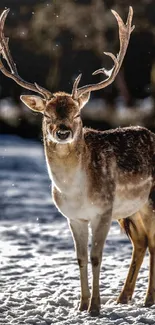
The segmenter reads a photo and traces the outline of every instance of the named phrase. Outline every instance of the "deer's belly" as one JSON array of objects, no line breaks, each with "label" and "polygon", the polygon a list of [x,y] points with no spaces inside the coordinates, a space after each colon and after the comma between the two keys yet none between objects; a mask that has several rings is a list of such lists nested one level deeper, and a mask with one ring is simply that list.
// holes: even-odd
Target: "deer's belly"
[{"label": "deer's belly", "polygon": [[[63,195],[55,189],[53,193],[54,202],[60,212],[66,217],[70,219],[77,219],[90,221],[90,220],[98,215],[104,214],[105,203],[104,200],[104,195],[101,194],[103,193],[99,193],[95,200],[91,200],[86,193],[77,190],[75,194],[74,191],[67,196]],[[113,202],[109,202],[109,206],[113,206],[112,213],[112,218],[115,219],[125,218],[135,213],[142,208],[147,201],[150,191],[152,185],[152,181],[151,177],[142,181],[138,180],[136,184],[129,183],[124,185],[119,183],[116,187],[116,193]]]},{"label": "deer's belly", "polygon": [[113,219],[117,219],[124,218],[130,216],[135,213],[143,207],[146,202],[147,202],[151,187],[151,178],[149,178],[145,180],[138,183],[138,184],[118,185],[116,189],[116,194],[113,206],[113,211],[112,215]]}]

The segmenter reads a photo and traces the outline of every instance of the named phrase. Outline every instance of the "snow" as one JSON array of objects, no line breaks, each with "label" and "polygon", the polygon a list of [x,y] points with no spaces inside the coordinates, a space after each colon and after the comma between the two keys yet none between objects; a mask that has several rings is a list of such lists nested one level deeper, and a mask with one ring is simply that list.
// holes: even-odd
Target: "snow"
[{"label": "snow", "polygon": [[[50,196],[51,186],[47,173],[42,145],[34,142],[24,140],[14,137],[1,137],[0,137],[0,255],[0,324],[30,325],[46,325],[55,324],[68,325],[72,324],[99,325],[155,324],[155,307],[144,308],[143,303],[147,287],[148,277],[148,256],[146,256],[140,273],[132,303],[128,305],[116,305],[115,301],[122,287],[130,261],[131,253],[131,246],[126,235],[121,233],[117,223],[113,223],[107,239],[103,257],[100,286],[102,300],[101,313],[100,317],[91,318],[87,312],[78,312],[77,307],[80,295],[79,272],[74,250],[73,241],[65,218],[59,214],[53,204]],[[89,264],[89,281],[91,281],[91,268]]]}]

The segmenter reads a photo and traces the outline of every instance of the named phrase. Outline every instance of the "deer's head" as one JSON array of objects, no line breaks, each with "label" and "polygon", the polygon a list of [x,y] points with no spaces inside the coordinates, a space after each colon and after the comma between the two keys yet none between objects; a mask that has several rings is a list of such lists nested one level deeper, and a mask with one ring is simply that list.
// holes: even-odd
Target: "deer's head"
[{"label": "deer's head", "polygon": [[82,123],[80,117],[80,111],[88,101],[90,96],[90,92],[104,88],[113,82],[120,68],[128,46],[130,35],[134,28],[131,26],[133,13],[132,7],[130,7],[126,24],[125,25],[120,16],[113,10],[112,11],[117,20],[119,29],[120,49],[119,53],[116,58],[112,53],[106,52],[104,53],[111,57],[114,62],[112,69],[108,71],[103,68],[96,71],[92,74],[104,73],[108,78],[97,84],[88,85],[78,88],[78,85],[82,75],[78,76],[74,83],[72,93],[71,95],[61,92],[53,94],[49,91],[40,86],[35,83],[34,84],[24,81],[19,75],[15,64],[10,53],[8,45],[8,38],[5,37],[3,31],[5,22],[9,9],[3,11],[0,17],[0,55],[7,63],[10,70],[7,70],[0,57],[0,69],[7,77],[11,78],[22,87],[30,90],[39,93],[39,96],[25,95],[21,95],[21,100],[32,110],[42,113],[43,115],[44,132],[48,135],[48,139],[55,142],[63,143],[72,142],[82,126]]},{"label": "deer's head", "polygon": [[43,131],[50,142],[51,141],[63,144],[64,143],[72,142],[77,135],[79,134],[82,127],[82,122],[80,116],[80,111],[87,102],[89,98],[90,93],[85,93],[79,99],[74,99],[73,96],[64,92],[60,92],[53,94],[52,98],[48,100],[41,98],[40,96],[24,95],[21,96],[21,100],[31,109],[35,111],[39,112],[43,114]]}]

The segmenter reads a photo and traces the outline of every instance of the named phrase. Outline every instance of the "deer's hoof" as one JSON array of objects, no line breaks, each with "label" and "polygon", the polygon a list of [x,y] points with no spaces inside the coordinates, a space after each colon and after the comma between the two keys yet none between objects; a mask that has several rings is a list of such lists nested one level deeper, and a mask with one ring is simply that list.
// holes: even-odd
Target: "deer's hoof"
[{"label": "deer's hoof", "polygon": [[90,303],[90,307],[89,305],[88,311],[90,315],[90,316],[95,317],[99,316],[100,312],[100,298],[92,298],[91,302]]},{"label": "deer's hoof", "polygon": [[120,304],[118,303],[123,304],[128,304],[131,300],[131,296],[124,295],[120,295],[117,300],[117,304]]},{"label": "deer's hoof", "polygon": [[99,316],[100,312],[99,308],[95,308],[97,309],[93,309],[89,310],[89,313],[91,317],[95,317]]},{"label": "deer's hoof", "polygon": [[79,311],[83,311],[88,310],[89,302],[89,297],[88,299],[84,299],[80,301],[79,308],[78,307]]},{"label": "deer's hoof", "polygon": [[86,303],[80,303],[79,308],[78,307],[79,311],[83,311],[88,310],[88,304]]},{"label": "deer's hoof", "polygon": [[154,303],[155,305],[155,299],[150,295],[148,296],[147,296],[144,303],[144,307],[149,307],[153,305]]}]

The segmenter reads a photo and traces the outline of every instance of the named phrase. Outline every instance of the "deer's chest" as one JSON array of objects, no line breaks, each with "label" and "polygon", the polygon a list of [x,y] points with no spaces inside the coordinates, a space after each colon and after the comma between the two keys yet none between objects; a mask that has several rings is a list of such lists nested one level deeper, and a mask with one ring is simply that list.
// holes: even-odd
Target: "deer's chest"
[{"label": "deer's chest", "polygon": [[63,197],[63,195],[59,193],[58,195],[59,197],[57,201],[57,195],[54,195],[54,200],[56,205],[58,209],[63,215],[69,219],[76,219],[90,221],[90,219],[91,219],[102,213],[103,213],[103,209],[98,205],[93,202],[86,197],[84,196],[84,192],[82,195],[81,193],[73,200],[68,200],[67,197]]},{"label": "deer's chest", "polygon": [[103,207],[100,201],[100,199],[98,196],[95,201],[89,194],[86,174],[79,172],[74,179],[66,180],[66,182],[62,184],[61,189],[63,190],[59,190],[53,183],[53,199],[55,204],[60,212],[66,217],[70,219],[90,220],[92,218],[99,214],[103,213]]}]

